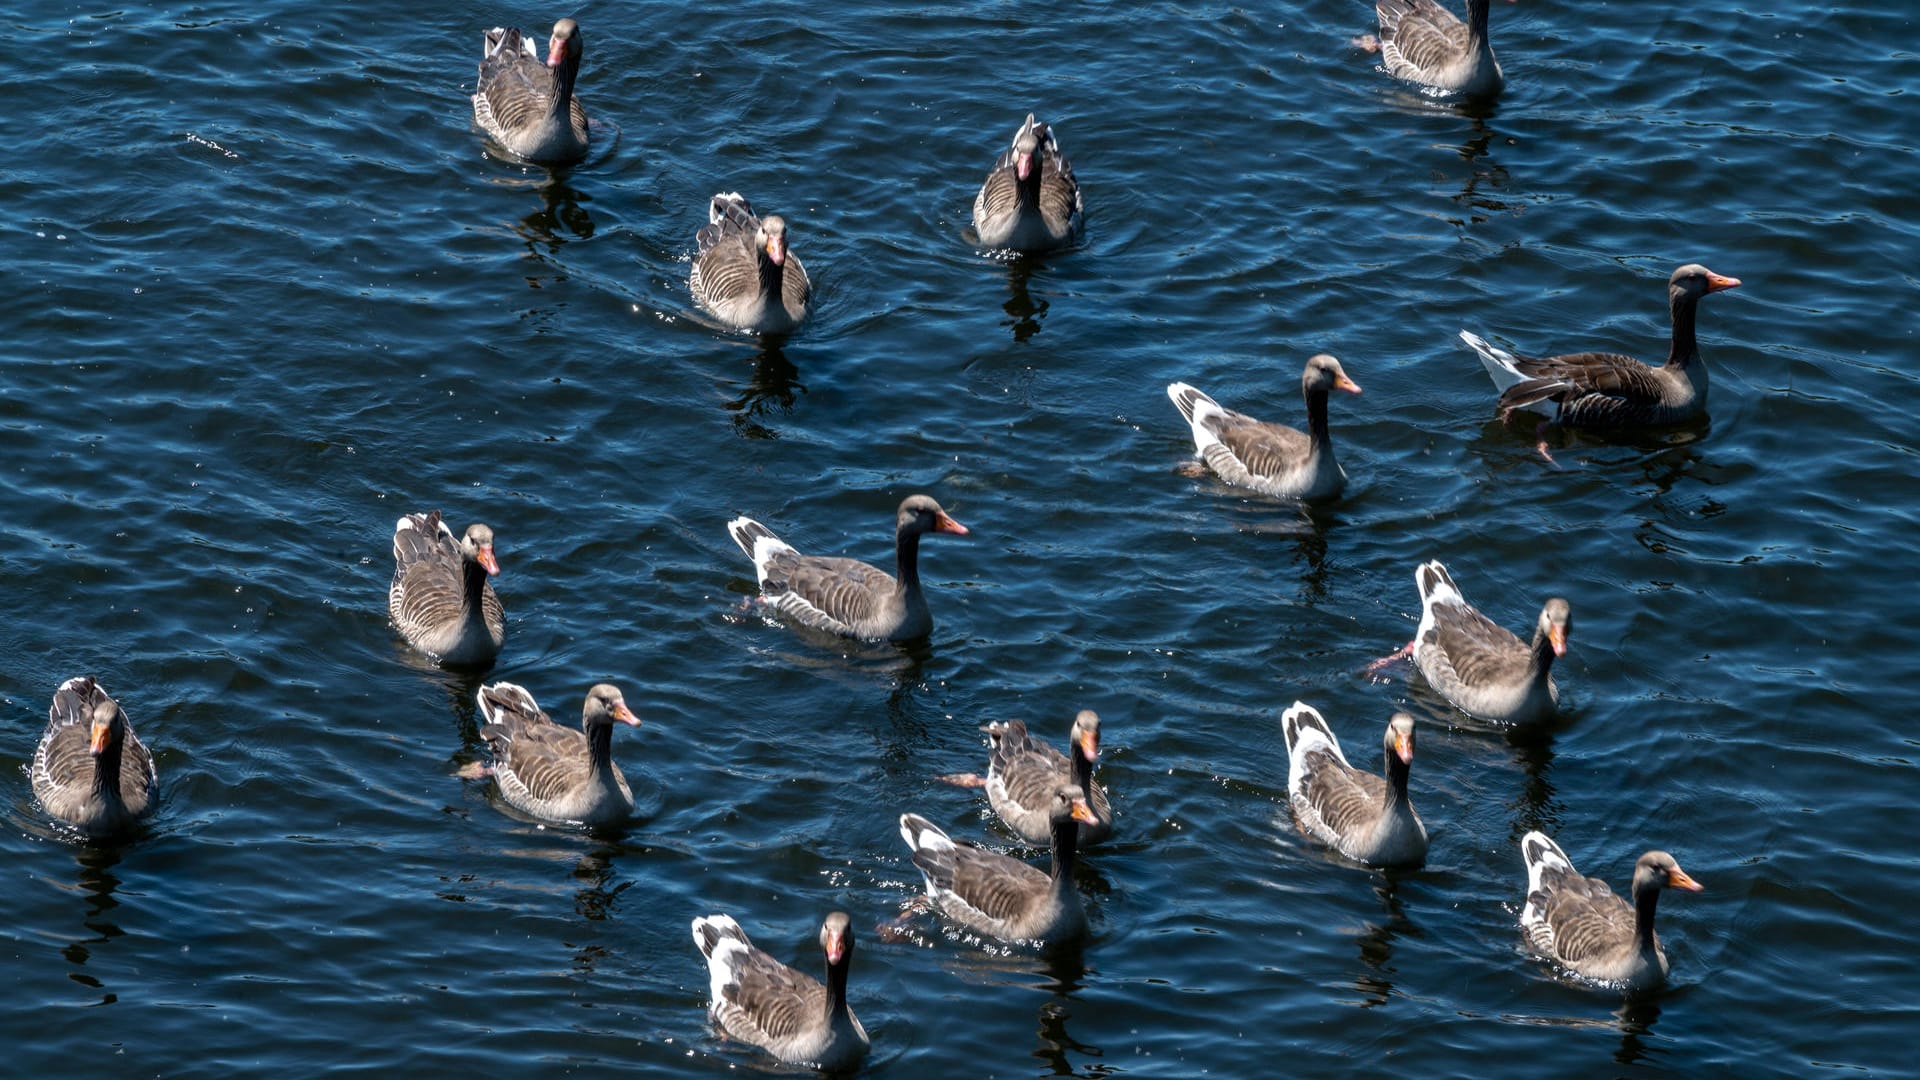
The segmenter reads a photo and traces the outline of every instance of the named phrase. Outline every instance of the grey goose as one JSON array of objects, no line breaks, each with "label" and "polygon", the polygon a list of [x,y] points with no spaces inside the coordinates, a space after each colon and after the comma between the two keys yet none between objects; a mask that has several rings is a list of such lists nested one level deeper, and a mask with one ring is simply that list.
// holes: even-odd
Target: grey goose
[{"label": "grey goose", "polygon": [[973,205],[973,224],[980,244],[984,247],[1035,253],[1071,244],[1083,228],[1082,196],[1072,170],[1051,127],[1030,113],[1015,134],[1011,147],[1000,155],[984,181]]},{"label": "grey goose", "polygon": [[588,154],[590,133],[587,115],[573,92],[583,52],[583,39],[575,19],[564,18],[555,23],[545,56],[516,28],[495,28],[485,33],[483,56],[472,101],[476,123],[503,147],[526,161],[548,164],[565,164],[579,161]]},{"label": "grey goose", "polygon": [[396,566],[389,591],[389,613],[394,625],[413,647],[444,664],[479,667],[493,662],[504,644],[504,610],[488,579],[499,572],[492,530],[484,524],[472,523],[458,540],[437,511],[407,514],[396,521],[392,547]]},{"label": "grey goose", "polygon": [[1281,498],[1324,499],[1340,494],[1347,476],[1336,460],[1328,426],[1328,396],[1333,389],[1357,395],[1362,389],[1347,376],[1337,358],[1319,353],[1308,360],[1300,381],[1308,419],[1307,433],[1279,424],[1261,421],[1219,405],[1212,397],[1181,381],[1167,387],[1167,394],[1189,423],[1198,456],[1226,483]]},{"label": "grey goose", "polygon": [[1670,964],[1653,928],[1660,892],[1670,887],[1697,893],[1703,889],[1665,851],[1649,850],[1636,861],[1630,889],[1631,903],[1614,894],[1602,880],[1579,875],[1563,850],[1544,834],[1534,830],[1522,837],[1521,848],[1528,875],[1527,896],[1519,920],[1525,938],[1536,953],[1581,978],[1629,990],[1647,989],[1665,980]]},{"label": "grey goose", "polygon": [[989,740],[989,769],[984,778],[974,774],[955,774],[940,778],[963,787],[985,787],[991,807],[1002,822],[1025,842],[1036,845],[1051,843],[1051,812],[1056,791],[1063,782],[1077,786],[1085,794],[1093,821],[1078,824],[1080,845],[1096,844],[1111,835],[1113,814],[1106,790],[1092,779],[1093,764],[1100,754],[1100,717],[1092,710],[1079,710],[1071,727],[1066,755],[1047,743],[1032,738],[1024,721],[1016,719],[982,726]]},{"label": "grey goose", "polygon": [[1383,867],[1417,867],[1423,865],[1429,844],[1426,828],[1408,800],[1407,785],[1415,747],[1414,718],[1403,712],[1392,715],[1383,738],[1384,776],[1351,767],[1321,713],[1298,700],[1283,716],[1283,731],[1289,754],[1288,787],[1290,802],[1302,831],[1356,862]]},{"label": "grey goose", "polygon": [[1467,0],[1468,19],[1464,23],[1451,11],[1434,0],[1377,0],[1376,11],[1380,33],[1378,44],[1384,68],[1394,77],[1475,98],[1494,94],[1503,87],[1503,74],[1488,39],[1489,0]]},{"label": "grey goose", "polygon": [[639,726],[641,722],[628,708],[619,689],[605,682],[592,687],[586,697],[579,731],[559,725],[540,709],[532,695],[517,684],[499,682],[481,687],[476,698],[485,722],[479,729],[494,759],[490,772],[507,804],[542,820],[596,825],[618,822],[630,816],[635,803],[628,782],[610,755],[614,723]]},{"label": "grey goose", "polygon": [[1537,722],[1552,715],[1558,705],[1558,690],[1550,671],[1555,658],[1565,653],[1571,626],[1570,604],[1562,597],[1549,598],[1540,611],[1530,643],[1497,624],[1466,600],[1444,565],[1434,559],[1416,569],[1416,582],[1424,607],[1414,640],[1394,656],[1410,654],[1430,686],[1462,711],[1486,721],[1513,726]]},{"label": "grey goose", "polygon": [[763,600],[800,624],[845,637],[874,641],[907,641],[927,636],[933,624],[920,581],[917,561],[920,536],[931,532],[965,536],[970,531],[946,513],[932,497],[914,494],[898,504],[895,527],[895,576],[864,562],[846,558],[803,555],[752,518],[740,517],[728,522],[729,534],[754,564]]},{"label": "grey goose", "polygon": [[129,832],[157,806],[157,773],[151,754],[139,739],[120,705],[90,676],[70,678],[56,690],[50,707],[48,725],[36,749],[30,769],[33,791],[49,815],[74,826],[91,839],[111,837]]},{"label": "grey goose", "polygon": [[928,899],[951,920],[967,928],[1005,941],[1057,946],[1081,936],[1086,928],[1084,905],[1072,879],[1078,843],[1076,823],[1091,823],[1093,816],[1082,791],[1069,783],[1056,786],[1050,807],[1051,868],[1044,872],[1019,860],[963,840],[956,841],[926,819],[910,812],[900,818],[901,833],[912,852],[912,862],[924,877]]},{"label": "grey goose", "polygon": [[709,1016],[726,1035],[766,1050],[782,1062],[829,1071],[851,1070],[867,1054],[870,1044],[866,1031],[848,1006],[846,991],[854,940],[848,915],[835,911],[826,917],[818,937],[826,958],[826,984],[784,964],[753,945],[734,919],[721,913],[693,919],[692,936],[709,968]]},{"label": "grey goose", "polygon": [[711,197],[709,223],[698,231],[688,286],[695,300],[721,321],[737,329],[765,334],[790,333],[811,311],[811,286],[805,267],[789,249],[786,222],[778,214],[759,219],[747,200],[736,191]]}]

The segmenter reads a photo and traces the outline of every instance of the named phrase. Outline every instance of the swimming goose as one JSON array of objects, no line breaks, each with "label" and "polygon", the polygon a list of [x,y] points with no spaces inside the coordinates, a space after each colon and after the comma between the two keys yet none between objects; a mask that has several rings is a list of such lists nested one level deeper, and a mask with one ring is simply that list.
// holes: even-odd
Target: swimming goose
[{"label": "swimming goose", "polygon": [[1075,823],[1091,823],[1094,818],[1081,790],[1070,783],[1056,787],[1050,811],[1051,871],[1045,873],[1021,861],[965,841],[955,841],[925,819],[909,812],[900,818],[902,835],[913,852],[912,861],[925,878],[928,897],[951,919],[972,929],[1006,941],[1026,941],[1048,946],[1061,944],[1082,934],[1087,926],[1083,904],[1072,878],[1078,842]]},{"label": "swimming goose", "polygon": [[589,149],[589,127],[585,110],[573,93],[584,45],[576,20],[563,17],[554,26],[545,58],[518,28],[495,28],[485,33],[483,57],[473,98],[475,122],[501,145],[525,160],[560,165],[584,159]]},{"label": "swimming goose", "polygon": [[1345,374],[1338,359],[1322,353],[1309,359],[1302,374],[1302,390],[1308,414],[1308,434],[1279,424],[1260,421],[1220,406],[1214,399],[1186,383],[1169,384],[1167,394],[1190,424],[1198,455],[1224,482],[1283,498],[1318,499],[1334,497],[1343,489],[1346,475],[1335,459],[1327,421],[1328,394],[1333,389],[1358,395],[1362,389]]},{"label": "swimming goose", "polygon": [[1631,990],[1652,987],[1665,979],[1670,966],[1652,925],[1661,890],[1669,886],[1697,893],[1704,888],[1682,870],[1672,856],[1663,851],[1648,851],[1636,861],[1631,888],[1632,904],[1615,895],[1601,879],[1580,876],[1563,850],[1544,834],[1536,831],[1526,834],[1520,843],[1528,875],[1528,894],[1519,920],[1525,937],[1537,954],[1584,978]]},{"label": "swimming goose", "polygon": [[437,511],[404,515],[396,522],[393,543],[395,571],[390,587],[389,610],[393,623],[411,645],[442,663],[466,666],[488,665],[499,654],[504,642],[504,612],[488,578],[499,573],[492,530],[484,524],[472,523],[458,541]]},{"label": "swimming goose", "polygon": [[869,1050],[869,1037],[847,1004],[846,988],[854,939],[848,915],[836,911],[827,916],[818,938],[827,958],[825,985],[754,947],[735,920],[721,913],[692,920],[692,937],[708,963],[710,978],[710,1017],[729,1036],[762,1048],[784,1062],[833,1072],[853,1068]]},{"label": "swimming goose", "polygon": [[149,750],[140,742],[122,708],[90,677],[75,677],[64,682],[54,693],[47,728],[37,747],[31,767],[32,788],[48,814],[77,827],[89,837],[100,838],[125,833],[156,807],[157,773]]},{"label": "swimming goose", "polygon": [[1050,126],[1029,113],[1008,150],[1002,153],[977,194],[972,219],[982,247],[1036,252],[1067,245],[1077,237],[1083,224],[1081,195],[1069,162],[1065,158]]},{"label": "swimming goose", "polygon": [[716,194],[710,204],[710,223],[698,231],[689,282],[691,295],[721,321],[740,329],[758,333],[784,333],[792,330],[809,315],[811,291],[807,273],[799,258],[788,250],[785,220],[776,214],[759,219],[746,199],[736,192]]},{"label": "swimming goose", "polygon": [[1414,639],[1407,648],[1430,685],[1455,706],[1480,719],[1505,724],[1524,724],[1549,717],[1557,706],[1557,687],[1549,672],[1555,657],[1565,654],[1571,624],[1569,603],[1560,597],[1549,598],[1540,612],[1530,645],[1494,622],[1465,600],[1445,567],[1437,560],[1421,565],[1415,572],[1424,610]]},{"label": "swimming goose", "polygon": [[599,824],[623,820],[632,813],[634,803],[630,787],[610,754],[614,722],[637,726],[642,722],[629,710],[619,689],[607,683],[595,685],[587,694],[579,732],[556,723],[541,710],[530,693],[518,685],[500,682],[480,688],[476,699],[486,723],[479,729],[493,756],[492,774],[505,801],[529,815],[547,820]]},{"label": "swimming goose", "polygon": [[905,641],[927,636],[933,624],[921,586],[917,565],[919,537],[928,532],[968,535],[969,530],[951,517],[928,495],[913,495],[904,500],[897,509],[895,537],[897,578],[867,563],[845,558],[802,555],[756,521],[742,516],[727,523],[735,543],[754,562],[764,601],[804,625],[842,636],[874,641]]},{"label": "swimming goose", "polygon": [[1103,787],[1092,780],[1093,761],[1099,756],[1100,719],[1093,710],[1080,710],[1073,723],[1069,741],[1070,755],[1031,738],[1023,720],[991,723],[982,728],[990,741],[989,770],[983,783],[993,810],[1012,831],[1031,844],[1050,843],[1052,808],[1060,784],[1070,783],[1084,791],[1093,820],[1077,825],[1080,845],[1096,844],[1110,836],[1113,818],[1109,799]]},{"label": "swimming goose", "polygon": [[1490,95],[1501,89],[1504,77],[1487,38],[1490,0],[1468,0],[1468,22],[1464,22],[1434,0],[1378,0],[1376,7],[1380,33],[1379,44],[1383,65],[1388,73],[1402,79],[1474,97]]},{"label": "swimming goose", "polygon": [[1563,424],[1596,429],[1679,424],[1704,413],[1708,396],[1708,369],[1700,359],[1695,333],[1697,303],[1708,294],[1740,286],[1739,279],[1719,275],[1696,263],[1674,269],[1668,287],[1672,329],[1668,361],[1656,367],[1624,355],[1596,351],[1532,359],[1507,352],[1464,330],[1459,336],[1476,352],[1501,393],[1499,400],[1503,419],[1517,409],[1536,410]]},{"label": "swimming goose", "polygon": [[1387,725],[1384,740],[1385,777],[1351,767],[1323,717],[1312,707],[1297,701],[1283,716],[1283,730],[1289,753],[1288,790],[1301,830],[1351,859],[1374,866],[1417,867],[1423,864],[1429,843],[1425,827],[1407,797],[1407,783],[1414,752],[1414,718],[1403,712],[1395,713]]}]

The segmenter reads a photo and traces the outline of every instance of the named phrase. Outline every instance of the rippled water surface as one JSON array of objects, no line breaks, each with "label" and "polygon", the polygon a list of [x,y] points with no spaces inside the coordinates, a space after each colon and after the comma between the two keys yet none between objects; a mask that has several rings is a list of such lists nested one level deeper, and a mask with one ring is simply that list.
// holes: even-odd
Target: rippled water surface
[{"label": "rippled water surface", "polygon": [[[76,10],[31,0],[1,16],[14,56],[0,404],[0,682],[6,1067],[23,1075],[553,1075],[619,1068],[690,1077],[767,1064],[709,1029],[691,916],[729,911],[771,952],[816,970],[819,916],[844,907],[863,931],[851,998],[874,1038],[873,1076],[1250,1075],[1394,1070],[1431,1076],[1902,1074],[1920,1021],[1915,745],[1916,420],[1916,26],[1900,5],[1496,5],[1494,37],[1511,85],[1495,106],[1467,108],[1392,83],[1349,39],[1372,28],[1365,3],[1041,7],[1007,4],[412,9],[281,3]],[[414,659],[386,623],[392,521],[429,507],[497,530],[510,639],[496,669],[570,720],[593,681],[616,681],[646,722],[614,743],[643,808],[629,829],[593,835],[519,820],[460,768],[481,759],[470,678]],[[1017,715],[1058,741],[1079,707],[1101,712],[1120,834],[1081,868],[1094,932],[1059,958],[985,952],[922,916],[900,942],[875,934],[919,888],[895,821],[907,809],[1021,854],[972,792],[934,778],[985,766],[979,724]],[[1712,421],[1665,437],[1552,437],[1556,468],[1499,419],[1462,327],[1525,351],[1664,350],[1666,273],[1695,259],[1745,282],[1701,307]],[[937,629],[918,647],[836,647],[762,619],[724,521],[751,513],[803,549],[886,561],[892,507],[925,490],[974,531],[922,546]],[[1554,592],[1576,611],[1561,724],[1517,740],[1465,721],[1401,668],[1361,673],[1412,633],[1415,564],[1437,556],[1499,622],[1521,628]],[[1563,982],[1520,948],[1520,834],[1554,832],[1583,870],[1622,885],[1639,851],[1664,846],[1707,888],[1661,905],[1671,983],[1635,1000]],[[1422,720],[1412,796],[1435,834],[1427,868],[1390,877],[1339,864],[1292,829],[1279,713],[1297,697],[1317,705],[1362,761],[1396,706]],[[1333,405],[1348,494],[1311,513],[1180,474],[1193,449],[1163,387],[1182,378],[1255,415],[1298,422],[1300,365],[1334,352],[1366,392]],[[163,807],[130,843],[83,845],[40,813],[26,772],[55,685],[96,674],[157,752]],[[482,29],[565,14],[586,28],[582,97],[601,125],[589,163],[551,172],[490,157],[468,118]],[[819,289],[816,318],[781,346],[713,329],[689,304],[686,262],[709,195],[735,189],[785,218]],[[1013,263],[974,251],[964,235],[980,176],[1029,108],[1053,121],[1085,187],[1087,239],[1072,253]]]}]

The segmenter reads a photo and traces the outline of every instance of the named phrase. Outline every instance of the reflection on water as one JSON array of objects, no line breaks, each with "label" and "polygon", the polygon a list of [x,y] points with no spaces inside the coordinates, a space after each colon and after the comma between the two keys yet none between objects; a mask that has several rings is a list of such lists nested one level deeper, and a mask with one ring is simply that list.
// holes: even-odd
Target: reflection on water
[{"label": "reflection on water", "polygon": [[1627,998],[1613,1014],[1621,1032],[1620,1045],[1614,1055],[1615,1061],[1622,1066],[1634,1066],[1648,1061],[1661,1051],[1649,1045],[1646,1037],[1651,1035],[1653,1026],[1660,1016],[1661,1012],[1655,995],[1650,993]]},{"label": "reflection on water", "polygon": [[94,948],[122,936],[123,932],[107,915],[120,905],[114,894],[121,881],[111,870],[121,860],[117,848],[86,846],[75,851],[79,872],[75,885],[86,898],[86,909],[81,921],[83,926],[95,936],[80,938],[70,942],[61,949],[62,956],[78,969],[68,974],[73,981],[101,993],[98,1004],[111,1004],[118,999],[114,993],[106,991],[103,983],[87,972],[86,967],[92,957]]},{"label": "reflection on water", "polygon": [[1509,745],[1523,774],[1521,790],[1508,804],[1511,818],[1509,842],[1517,848],[1520,838],[1530,831],[1540,831],[1551,837],[1556,835],[1564,808],[1556,798],[1550,775],[1554,755],[1551,731],[1525,729],[1508,733]]},{"label": "reflection on water", "polygon": [[1369,922],[1355,940],[1364,969],[1354,975],[1354,988],[1361,996],[1360,1004],[1364,1009],[1386,1004],[1392,996],[1394,968],[1391,963],[1393,942],[1398,937],[1417,934],[1417,929],[1405,916],[1402,903],[1397,896],[1396,880],[1391,872],[1383,872],[1374,885],[1374,892],[1385,908],[1385,918],[1378,922]]},{"label": "reflection on water", "polygon": [[731,422],[736,433],[746,438],[761,439],[776,439],[780,433],[760,421],[762,417],[775,413],[784,416],[790,414],[797,396],[806,392],[806,387],[798,379],[798,370],[786,357],[783,350],[775,340],[767,339],[762,341],[751,375],[738,389],[738,395],[726,402],[725,407],[732,415]]},{"label": "reflection on water", "polygon": [[581,855],[570,874],[582,886],[574,893],[575,913],[593,921],[605,921],[612,915],[618,898],[632,883],[632,879],[617,881],[613,862],[626,851],[620,844],[596,840],[591,847]]},{"label": "reflection on water", "polygon": [[1015,256],[1007,264],[1009,298],[1001,306],[1009,318],[1003,325],[1011,326],[1015,342],[1025,342],[1039,332],[1048,307],[1046,299],[1034,300],[1029,291],[1028,279],[1038,264],[1029,257]]}]

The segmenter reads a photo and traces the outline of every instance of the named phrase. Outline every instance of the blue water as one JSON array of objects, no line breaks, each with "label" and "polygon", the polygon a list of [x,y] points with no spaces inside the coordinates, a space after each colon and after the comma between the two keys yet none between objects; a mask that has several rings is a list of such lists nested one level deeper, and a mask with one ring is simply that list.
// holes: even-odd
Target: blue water
[{"label": "blue water", "polygon": [[[1,794],[7,1070],[23,1075],[563,1074],[617,1067],[683,1077],[768,1065],[710,1030],[690,917],[729,911],[771,952],[816,971],[820,915],[844,907],[863,931],[851,988],[881,1076],[1335,1074],[1535,1076],[1906,1074],[1920,1012],[1914,791],[1916,507],[1916,57],[1912,16],[1884,5],[1495,5],[1494,40],[1511,85],[1495,106],[1467,108],[1396,85],[1348,40],[1372,29],[1365,3],[1042,8],[1004,4],[511,9],[428,4],[409,15],[281,2],[75,11],[32,0],[3,16],[13,60],[0,419]],[[570,720],[592,682],[615,681],[646,723],[614,744],[643,806],[631,829],[598,836],[525,823],[460,767],[482,759],[468,678],[411,657],[384,615],[392,521],[430,507],[498,533],[509,644],[495,671]],[[1094,934],[1062,958],[984,952],[923,915],[902,942],[876,935],[919,890],[895,821],[907,809],[1013,850],[977,795],[933,778],[985,766],[979,724],[1018,715],[1058,740],[1079,707],[1101,712],[1120,834],[1081,868]],[[1712,421],[1666,437],[1554,437],[1555,468],[1494,415],[1492,387],[1454,335],[1463,327],[1524,351],[1664,351],[1666,273],[1690,260],[1745,282],[1701,306]],[[834,648],[762,618],[724,521],[750,513],[805,550],[886,561],[892,507],[925,490],[974,531],[922,546],[937,629],[923,646]],[[1574,604],[1561,724],[1514,740],[1453,714],[1404,669],[1361,673],[1412,633],[1415,564],[1437,556],[1502,624],[1523,628],[1550,593]],[[1566,983],[1520,948],[1520,834],[1555,833],[1583,870],[1621,885],[1645,848],[1666,847],[1707,890],[1661,904],[1670,985],[1635,1000]],[[1339,864],[1292,829],[1278,716],[1297,697],[1319,706],[1360,761],[1395,707],[1422,719],[1411,793],[1435,837],[1427,868],[1386,877]],[[1366,393],[1333,404],[1348,494],[1311,513],[1179,474],[1192,446],[1163,386],[1182,378],[1253,414],[1297,423],[1301,363],[1334,352]],[[83,845],[39,813],[26,773],[53,688],[94,673],[156,751],[164,805],[141,838]],[[554,173],[490,157],[467,104],[485,26],[544,27],[562,13],[585,28],[581,97],[603,126],[591,161]],[[819,290],[815,319],[780,348],[715,329],[689,305],[686,262],[709,195],[735,189],[785,219]],[[1030,108],[1054,123],[1085,189],[1087,240],[1070,254],[1010,263],[964,241],[980,176]]]}]

